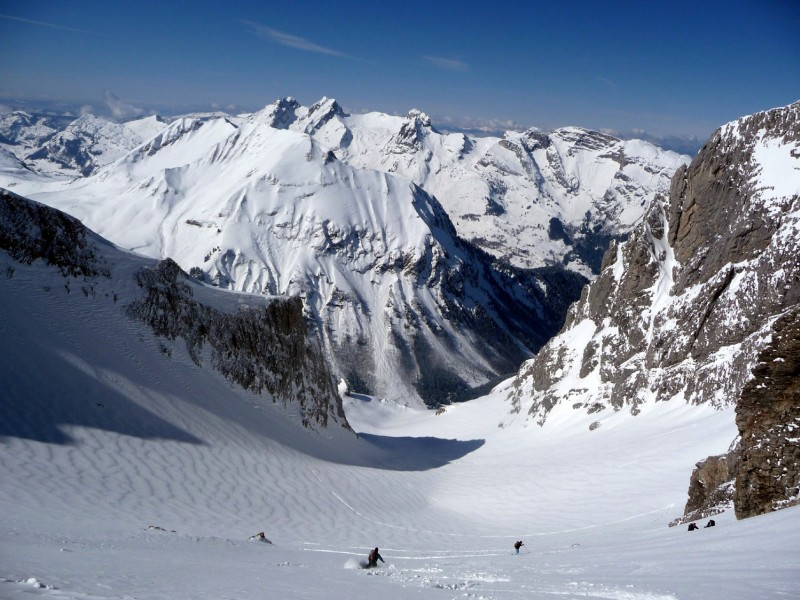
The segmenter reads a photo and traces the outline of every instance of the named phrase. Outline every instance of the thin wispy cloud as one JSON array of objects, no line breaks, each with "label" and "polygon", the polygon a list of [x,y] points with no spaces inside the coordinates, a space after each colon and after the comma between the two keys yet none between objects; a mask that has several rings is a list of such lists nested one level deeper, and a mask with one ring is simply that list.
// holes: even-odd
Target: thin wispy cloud
[{"label": "thin wispy cloud", "polygon": [[51,23],[27,19],[4,14],[0,14],[0,19],[10,20],[38,26],[74,32],[104,37],[104,34],[98,32],[76,28],[69,27]]},{"label": "thin wispy cloud", "polygon": [[424,59],[438,67],[448,70],[463,72],[469,71],[470,68],[468,64],[462,61],[435,56],[423,56]]},{"label": "thin wispy cloud", "polygon": [[611,80],[607,78],[600,76],[599,75],[598,80],[605,84],[612,89],[616,90],[617,89],[617,85]]},{"label": "thin wispy cloud", "polygon": [[443,115],[434,115],[432,118],[434,124],[439,130],[447,132],[460,132],[478,136],[501,136],[508,131],[524,131],[530,128],[530,126],[510,119],[497,119],[462,117],[455,117]]},{"label": "thin wispy cloud", "polygon": [[122,121],[133,118],[142,116],[145,112],[144,110],[121,100],[108,90],[106,90],[104,94],[104,101],[106,105],[115,119]]},{"label": "thin wispy cloud", "polygon": [[277,30],[273,28],[254,22],[246,20],[240,21],[250,27],[254,33],[267,40],[283,46],[305,51],[339,57],[346,58],[346,54],[320,45],[299,36]]}]

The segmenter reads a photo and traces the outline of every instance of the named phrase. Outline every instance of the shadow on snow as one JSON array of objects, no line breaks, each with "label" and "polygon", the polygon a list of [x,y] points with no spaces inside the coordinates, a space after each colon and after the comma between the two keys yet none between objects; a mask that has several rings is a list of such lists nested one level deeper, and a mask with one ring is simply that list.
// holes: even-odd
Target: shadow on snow
[{"label": "shadow on snow", "polygon": [[474,439],[465,441],[432,437],[393,437],[370,434],[360,433],[358,437],[381,452],[376,454],[375,466],[380,468],[404,471],[415,471],[433,469],[443,466],[468,454],[475,451],[486,442],[482,439]]}]

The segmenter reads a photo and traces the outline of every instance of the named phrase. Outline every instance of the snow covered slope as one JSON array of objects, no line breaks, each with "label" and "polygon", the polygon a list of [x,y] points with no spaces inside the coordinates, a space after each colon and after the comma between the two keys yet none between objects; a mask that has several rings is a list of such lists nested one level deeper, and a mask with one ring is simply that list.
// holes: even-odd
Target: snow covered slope
[{"label": "snow covered slope", "polygon": [[376,113],[347,115],[332,99],[324,99],[307,109],[290,100],[279,101],[287,128],[305,132],[336,152],[337,157],[351,165],[389,172],[411,180],[441,201],[460,235],[488,252],[515,265],[528,268],[564,264],[588,277],[598,272],[600,260],[610,240],[625,235],[657,192],[666,192],[675,170],[690,159],[639,140],[625,141],[574,126],[547,133],[533,128],[525,132],[509,132],[502,138],[472,138],[460,133],[440,134],[426,114],[412,109],[405,118]]},{"label": "snow covered slope", "polygon": [[[230,383],[212,369],[196,365],[186,344],[156,337],[148,324],[125,317],[124,302],[143,295],[132,276],[148,261],[118,251],[92,235],[53,238],[53,220],[20,219],[2,238],[81,241],[86,244],[14,244],[15,256],[0,250],[0,532],[0,597],[91,600],[130,598],[149,600],[243,598],[491,598],[623,598],[627,600],[737,600],[786,598],[794,592],[800,551],[798,508],[737,523],[728,513],[717,518],[717,527],[691,532],[665,526],[682,501],[688,465],[696,453],[717,453],[736,433],[732,412],[678,403],[648,405],[637,418],[620,410],[596,432],[586,431],[591,416],[569,410],[540,430],[520,415],[503,416],[507,387],[476,401],[452,406],[440,414],[362,397],[347,398],[347,416],[361,436],[339,427],[304,429],[290,410]],[[269,300],[190,285],[194,296],[218,307],[257,306]],[[377,544],[386,563],[373,571],[355,568]],[[82,231],[75,221],[53,217],[63,228]],[[512,556],[512,543],[525,541],[521,556]],[[80,265],[80,273],[61,273],[65,265]],[[270,543],[248,540],[262,530]]]},{"label": "snow covered slope", "polygon": [[35,199],[64,210],[123,247],[155,257],[172,257],[182,268],[215,285],[247,292],[302,296],[331,362],[354,389],[414,402],[420,398],[432,405],[514,369],[558,329],[569,302],[577,298],[583,279],[576,274],[553,268],[529,272],[508,267],[459,239],[440,204],[410,181],[378,171],[350,167],[307,134],[280,128],[283,114],[274,106],[239,119],[217,116],[178,119],[156,137],[90,177],[44,186],[39,183],[22,183],[14,190],[36,189]]},{"label": "snow covered slope", "polygon": [[[800,424],[800,360],[796,347],[800,318],[800,102],[790,106],[752,115],[722,127],[713,135],[689,167],[676,172],[669,198],[657,198],[628,241],[609,250],[602,275],[586,289],[580,302],[572,307],[563,330],[531,361],[522,366],[509,396],[515,411],[524,411],[542,425],[556,405],[594,414],[593,427],[601,426],[610,414],[624,408],[635,414],[653,402],[668,401],[736,408],[743,446],[736,501],[742,517],[796,502],[800,491],[799,453],[793,432]],[[779,362],[778,370],[763,364]]]},{"label": "snow covered slope", "polygon": [[[0,189],[0,247],[6,257],[2,269],[6,285],[4,302],[14,296],[15,286],[34,286],[43,302],[63,294],[72,294],[80,299],[72,309],[80,327],[95,319],[94,326],[109,327],[108,321],[129,330],[128,338],[137,334],[166,359],[176,353],[178,362],[187,355],[196,370],[205,369],[253,394],[247,404],[279,403],[306,427],[322,428],[337,421],[347,428],[332,375],[323,360],[319,349],[308,336],[299,300],[227,293],[191,281],[169,258],[159,263],[120,251],[67,215]],[[143,391],[137,386],[124,390],[108,390],[106,376],[98,371],[102,353],[88,363],[80,355],[81,347],[71,348],[68,339],[60,349],[49,348],[49,335],[39,341],[25,336],[5,341],[10,347],[5,366],[11,373],[53,369],[66,362],[79,370],[88,368],[90,372],[64,379],[56,396],[13,387],[4,391],[0,435],[23,433],[24,410],[40,411],[53,421],[44,429],[25,432],[27,437],[63,442],[66,438],[56,432],[56,424],[82,408],[83,398],[75,405],[76,396],[95,396],[89,406],[118,402],[123,406],[136,403]],[[5,308],[3,318],[24,327],[26,303],[10,304]],[[102,411],[98,422],[114,427],[134,426],[119,414],[109,420],[102,415],[116,410],[110,406],[108,411]],[[14,366],[29,351],[41,350],[41,344],[48,345],[43,365],[36,360]],[[32,282],[18,276],[26,273],[43,281]],[[42,384],[34,374],[26,387]],[[19,346],[17,353],[9,352],[12,346]],[[31,270],[26,265],[42,265]]]}]

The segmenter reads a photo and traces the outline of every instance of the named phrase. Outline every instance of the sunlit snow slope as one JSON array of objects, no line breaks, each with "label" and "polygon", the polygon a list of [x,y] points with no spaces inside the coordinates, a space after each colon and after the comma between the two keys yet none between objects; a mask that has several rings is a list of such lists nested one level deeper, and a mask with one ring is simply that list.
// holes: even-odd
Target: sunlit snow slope
[{"label": "sunlit snow slope", "polygon": [[548,133],[534,128],[524,132],[507,132],[502,138],[492,137],[473,138],[462,133],[441,134],[425,113],[412,109],[404,118],[380,113],[346,114],[334,99],[325,98],[307,108],[289,98],[277,102],[274,109],[281,115],[280,126],[307,133],[350,165],[390,173],[414,182],[440,201],[452,220],[459,235],[492,254],[515,265],[528,268],[563,264],[590,277],[599,270],[599,262],[609,240],[626,234],[656,193],[667,191],[672,173],[690,159],[640,140],[624,141],[598,132],[575,127],[562,128]]}]

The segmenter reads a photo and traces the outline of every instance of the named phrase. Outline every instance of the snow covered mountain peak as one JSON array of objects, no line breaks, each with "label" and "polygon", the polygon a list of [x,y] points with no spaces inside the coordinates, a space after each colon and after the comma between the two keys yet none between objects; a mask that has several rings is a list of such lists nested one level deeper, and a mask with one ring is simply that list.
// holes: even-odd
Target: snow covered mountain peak
[{"label": "snow covered mountain peak", "polygon": [[572,145],[576,150],[598,150],[607,148],[620,142],[618,138],[597,131],[579,127],[571,126],[557,129],[553,131],[551,135],[556,138]]},{"label": "snow covered mountain peak", "polygon": [[297,120],[297,110],[302,107],[293,97],[287,97],[278,100],[250,116],[250,120],[262,120],[277,129],[286,129]]},{"label": "snow covered mountain peak", "polygon": [[[340,375],[357,389],[397,398],[421,399],[433,404],[513,370],[555,332],[584,278],[592,275],[609,240],[623,233],[683,158],[652,147],[615,145],[601,151],[567,137],[596,139],[578,128],[555,135],[533,130],[499,139],[439,133],[424,112],[412,109],[404,118],[377,113],[346,114],[335,100],[325,97],[308,108],[286,97],[251,115],[206,114],[181,116],[123,156],[72,182],[44,186],[31,180],[12,181],[18,191],[68,211],[121,246],[156,257],[173,257],[187,272],[221,287],[253,292],[303,295],[306,309]],[[21,169],[9,164],[6,177],[20,177]]]},{"label": "snow covered mountain peak", "polygon": [[38,147],[70,123],[75,117],[59,118],[48,115],[37,115],[24,111],[14,111],[0,118],[0,144],[11,146],[19,146],[22,153],[26,154]]},{"label": "snow covered mountain peak", "polygon": [[[325,140],[345,130],[345,115],[330,101],[308,114],[329,116],[311,136],[306,130],[311,121],[302,115],[287,130],[270,126],[271,107],[254,118],[188,117],[176,120],[162,133],[96,174],[37,196],[49,203],[65,207],[120,245],[155,257],[172,257],[188,272],[218,286],[247,292],[303,296],[308,316],[338,371],[355,389],[413,402],[418,399],[434,404],[511,370],[553,333],[569,300],[577,297],[581,277],[556,271],[522,273],[501,265],[457,237],[450,219],[437,201],[409,179],[372,169],[358,168],[336,157]],[[490,340],[477,334],[476,329],[493,332]]]},{"label": "snow covered mountain peak", "polygon": [[294,128],[310,135],[312,135],[324,128],[329,122],[335,119],[340,126],[341,124],[340,119],[346,115],[335,99],[324,97],[307,109],[301,108],[298,111],[298,118]]},{"label": "snow covered mountain peak", "polygon": [[87,113],[78,117],[56,117],[15,112],[0,119],[0,145],[16,156],[19,161],[32,171],[51,177],[71,178],[91,175],[106,165],[120,158],[167,127],[166,123],[155,115],[125,123],[117,123]]},{"label": "snow covered mountain peak", "polygon": [[410,109],[407,115],[407,120],[419,121],[420,124],[425,127],[432,127],[431,119],[426,113],[418,109]]}]

